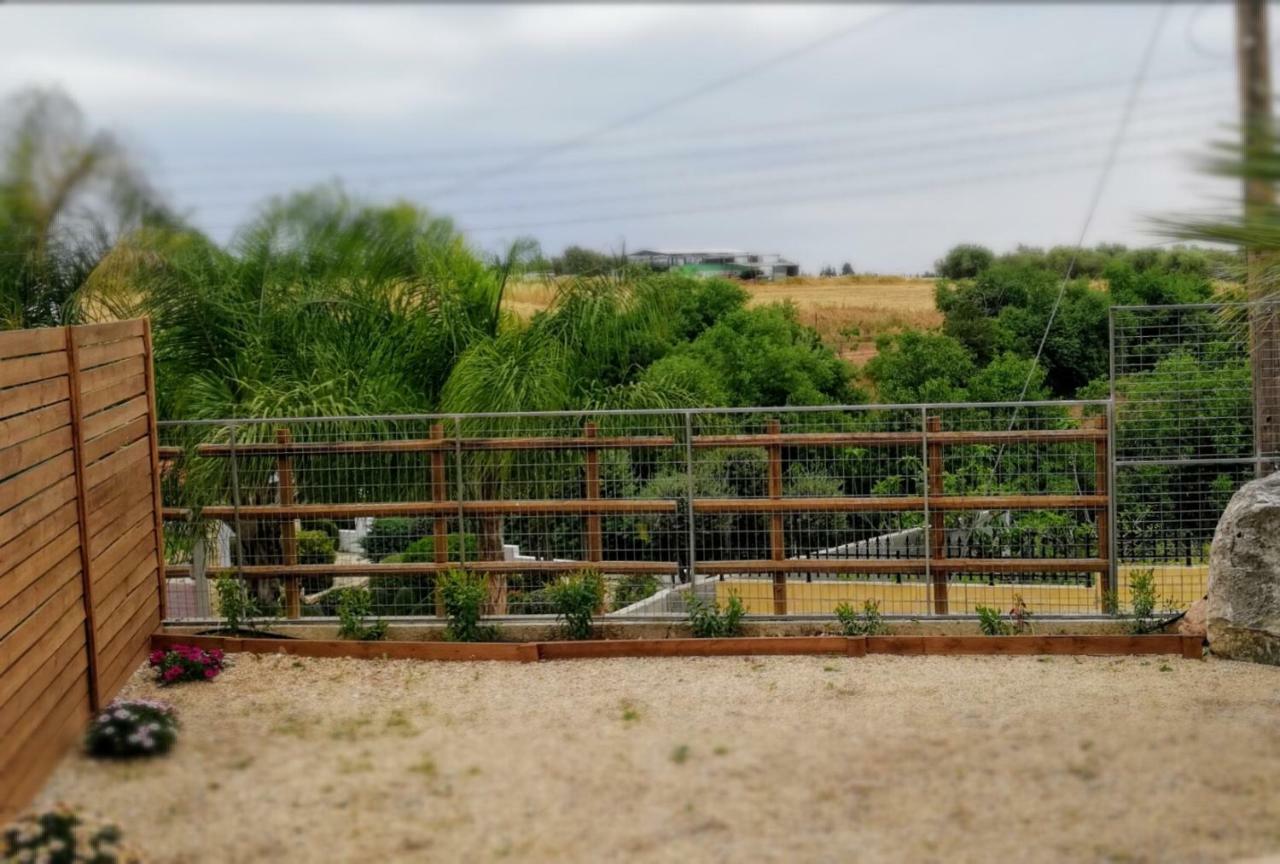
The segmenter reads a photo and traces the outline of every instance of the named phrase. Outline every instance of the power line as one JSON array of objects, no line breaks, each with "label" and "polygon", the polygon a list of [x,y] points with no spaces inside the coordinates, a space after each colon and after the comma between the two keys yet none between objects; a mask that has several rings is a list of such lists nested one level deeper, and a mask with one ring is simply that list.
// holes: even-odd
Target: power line
[{"label": "power line", "polygon": [[846,27],[704,84],[608,122],[598,127],[570,137],[488,171],[476,172],[433,192],[436,196],[443,196],[467,187],[535,165],[547,158],[574,150],[595,139],[737,83],[784,64],[902,12],[908,7],[896,6]]},{"label": "power line", "polygon": [[[1035,354],[1017,401],[1024,400],[1039,362],[1058,311],[1074,271],[1075,265],[1115,164],[1130,121],[1135,110],[1142,87],[1171,6],[1167,1],[1161,6],[1151,33],[1145,47],[1124,104],[1120,118],[1107,156],[1095,184],[1073,252],[1070,258]],[[1016,408],[1009,424],[1011,430],[1018,414]]]}]

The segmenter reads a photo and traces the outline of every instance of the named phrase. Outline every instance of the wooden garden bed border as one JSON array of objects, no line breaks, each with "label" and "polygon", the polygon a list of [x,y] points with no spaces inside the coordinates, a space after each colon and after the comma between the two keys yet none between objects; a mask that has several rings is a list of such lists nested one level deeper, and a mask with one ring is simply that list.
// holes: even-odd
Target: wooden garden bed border
[{"label": "wooden garden bed border", "polygon": [[152,636],[152,649],[184,644],[207,648],[219,648],[228,653],[286,654],[295,656],[406,659],[449,661],[476,660],[530,662],[541,660],[636,657],[692,657],[780,655],[830,655],[863,656],[870,654],[954,656],[961,655],[1179,655],[1190,660],[1203,657],[1202,638],[1176,634],[1118,635],[945,636],[883,636],[861,637],[829,636],[759,637],[705,639],[683,638],[516,642],[508,643],[459,643],[432,641],[389,641],[375,642],[194,636],[159,632]]}]

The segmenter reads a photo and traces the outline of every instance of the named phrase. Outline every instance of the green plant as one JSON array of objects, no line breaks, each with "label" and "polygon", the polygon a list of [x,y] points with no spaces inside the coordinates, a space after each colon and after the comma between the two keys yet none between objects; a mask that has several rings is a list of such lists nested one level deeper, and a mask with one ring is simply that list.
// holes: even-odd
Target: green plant
[{"label": "green plant", "polygon": [[839,604],[834,611],[841,625],[842,631],[846,636],[869,636],[882,635],[888,632],[888,628],[884,621],[879,608],[879,602],[875,600],[866,600],[860,613],[855,610],[848,602]]},{"label": "green plant", "polygon": [[387,623],[374,617],[368,621],[372,614],[373,600],[371,592],[365,587],[353,586],[340,589],[337,609],[337,613],[340,621],[338,634],[340,638],[364,641],[378,641],[384,638],[387,630]]},{"label": "green plant", "polygon": [[1156,607],[1156,585],[1153,567],[1141,570],[1136,570],[1130,573],[1130,587],[1132,618],[1130,627],[1136,633],[1145,632],[1151,625],[1151,619]]},{"label": "green plant", "polygon": [[660,589],[661,584],[657,578],[650,574],[628,574],[613,585],[612,609],[616,611],[650,597]]},{"label": "green plant", "polygon": [[233,576],[221,576],[214,581],[219,611],[224,623],[222,628],[232,633],[240,632],[252,623],[252,619],[261,614],[243,581]]},{"label": "green plant", "polygon": [[581,571],[566,575],[545,588],[545,594],[557,616],[557,620],[563,620],[565,633],[570,639],[579,640],[589,639],[593,636],[592,621],[594,613],[602,606],[604,599],[604,581],[597,571]]},{"label": "green plant", "polygon": [[741,621],[746,611],[741,600],[736,593],[730,593],[723,611],[715,600],[706,601],[691,593],[686,598],[686,605],[693,636],[697,638],[711,638],[739,636],[742,631]]},{"label": "green plant", "polygon": [[374,561],[381,561],[389,555],[405,552],[413,543],[431,530],[425,519],[395,517],[375,518],[364,537],[360,540],[360,544],[367,556]]},{"label": "green plant", "polygon": [[1008,614],[1011,620],[1013,633],[1020,635],[1030,631],[1030,620],[1032,614],[1020,593],[1014,593],[1013,598],[1013,604]]},{"label": "green plant", "polygon": [[1102,612],[1106,615],[1117,615],[1119,611],[1118,595],[1114,589],[1103,591],[1101,598],[1101,606]]},{"label": "green plant", "polygon": [[298,559],[300,564],[332,564],[336,560],[337,546],[336,540],[331,537],[323,530],[301,530],[296,533]]},{"label": "green plant", "polygon": [[979,605],[974,608],[979,619],[979,626],[983,635],[990,636],[1006,636],[1012,634],[1012,629],[1009,624],[1004,621],[997,609],[983,605]]},{"label": "green plant", "polygon": [[177,719],[172,707],[167,703],[150,700],[123,700],[117,699],[104,708],[91,722],[85,736],[85,749],[91,755],[99,757],[122,758],[159,755],[169,751],[176,739]]},{"label": "green plant", "polygon": [[446,630],[446,638],[451,641],[466,642],[494,641],[499,633],[495,626],[481,624],[482,611],[487,599],[487,589],[485,579],[482,575],[461,571],[449,571],[440,578],[440,592],[448,622]]},{"label": "green plant", "polygon": [[331,538],[336,546],[340,540],[339,527],[337,522],[331,519],[313,519],[311,520],[302,520],[301,525],[301,529],[309,531],[319,531],[325,534]]},{"label": "green plant", "polygon": [[77,813],[67,805],[59,803],[51,809],[26,815],[4,830],[0,859],[6,862],[47,862],[51,864],[71,864],[81,862],[89,864],[137,864],[140,860],[134,853],[121,845],[122,834],[118,826]]},{"label": "green plant", "polygon": [[[397,560],[410,563],[420,562],[424,563],[435,561],[435,536],[424,536],[409,544],[400,554]],[[460,553],[459,535],[455,533],[449,533],[446,538],[447,559],[451,561],[458,561]],[[463,535],[466,560],[474,560],[477,556],[478,550],[477,537],[473,534]]]}]

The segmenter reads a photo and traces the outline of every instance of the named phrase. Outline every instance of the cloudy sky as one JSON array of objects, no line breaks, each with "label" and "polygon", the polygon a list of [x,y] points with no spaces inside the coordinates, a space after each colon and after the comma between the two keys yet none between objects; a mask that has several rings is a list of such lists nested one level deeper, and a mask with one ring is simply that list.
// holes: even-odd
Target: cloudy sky
[{"label": "cloudy sky", "polygon": [[[0,90],[52,84],[67,90],[95,125],[111,128],[131,146],[174,206],[223,241],[271,196],[332,179],[370,201],[406,198],[453,217],[478,247],[496,249],[517,236],[532,235],[551,253],[572,242],[602,249],[711,246],[781,252],[811,270],[848,261],[861,271],[920,272],[956,241],[981,242],[999,249],[1075,242],[1144,49],[1162,11],[1158,5],[816,5],[623,5],[336,6],[0,6]],[[1167,12],[1133,118],[1086,242],[1158,242],[1149,218],[1230,201],[1234,187],[1201,176],[1195,161],[1236,116],[1230,5],[1178,3]]]}]

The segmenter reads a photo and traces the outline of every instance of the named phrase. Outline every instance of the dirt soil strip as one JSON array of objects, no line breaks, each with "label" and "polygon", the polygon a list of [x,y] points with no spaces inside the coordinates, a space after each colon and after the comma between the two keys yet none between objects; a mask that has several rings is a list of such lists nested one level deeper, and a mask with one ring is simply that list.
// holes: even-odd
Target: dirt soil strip
[{"label": "dirt soil strip", "polygon": [[244,654],[216,681],[159,689],[141,669],[126,687],[127,695],[172,700],[184,724],[174,753],[150,763],[109,763],[69,755],[42,794],[112,816],[151,862],[478,861],[586,862],[1005,861],[1226,861],[1280,850],[1280,669],[1221,661],[1186,662],[1164,657],[799,657],[586,660],[571,663],[440,663]]}]

